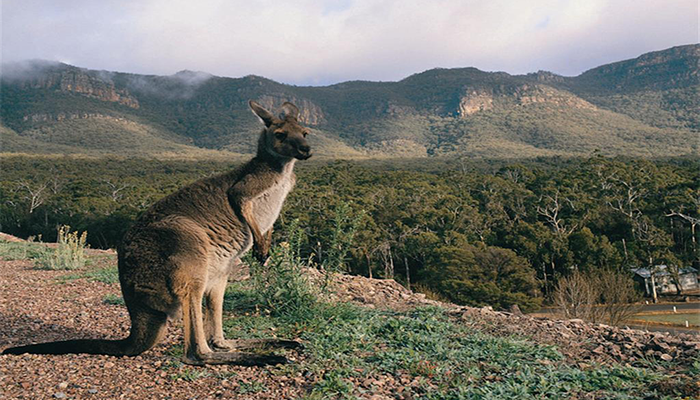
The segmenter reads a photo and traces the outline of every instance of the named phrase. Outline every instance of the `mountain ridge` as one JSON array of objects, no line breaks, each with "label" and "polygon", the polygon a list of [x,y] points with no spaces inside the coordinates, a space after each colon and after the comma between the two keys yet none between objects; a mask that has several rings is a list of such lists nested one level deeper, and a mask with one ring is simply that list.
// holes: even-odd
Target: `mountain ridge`
[{"label": "mountain ridge", "polygon": [[[700,124],[699,75],[700,45],[686,45],[641,55],[636,58],[594,68],[572,78],[544,71],[522,75],[482,71],[472,67],[448,69],[437,68],[417,73],[395,82],[348,81],[326,86],[292,86],[254,75],[237,78],[218,77],[204,72],[184,70],[168,76],[146,75],[90,70],[59,63],[29,62],[22,65],[2,65],[2,125],[24,139],[82,148],[87,152],[98,150],[81,145],[82,138],[65,134],[67,130],[108,138],[101,153],[123,153],[124,149],[145,154],[154,153],[146,146],[157,137],[173,144],[172,148],[159,142],[156,150],[186,153],[202,149],[248,154],[255,152],[251,133],[260,131],[258,123],[247,108],[247,99],[254,99],[273,109],[290,100],[302,110],[301,120],[312,128],[318,155],[328,157],[405,157],[450,156],[494,157],[575,156],[598,152],[613,155],[665,156],[697,153]],[[130,144],[129,129],[115,123],[107,127],[96,122],[102,117],[141,125],[149,134],[141,149]],[[2,152],[19,152],[16,143],[3,136]]]}]

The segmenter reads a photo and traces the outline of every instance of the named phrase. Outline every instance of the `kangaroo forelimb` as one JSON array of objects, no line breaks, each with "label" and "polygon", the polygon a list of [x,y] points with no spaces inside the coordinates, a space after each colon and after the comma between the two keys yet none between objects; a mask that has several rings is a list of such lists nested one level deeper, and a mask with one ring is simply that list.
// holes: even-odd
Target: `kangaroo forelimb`
[{"label": "kangaroo forelimb", "polygon": [[267,257],[269,250],[269,244],[265,236],[263,236],[253,213],[253,203],[245,200],[241,206],[241,215],[250,228],[253,238],[254,255],[260,263],[264,263]]}]

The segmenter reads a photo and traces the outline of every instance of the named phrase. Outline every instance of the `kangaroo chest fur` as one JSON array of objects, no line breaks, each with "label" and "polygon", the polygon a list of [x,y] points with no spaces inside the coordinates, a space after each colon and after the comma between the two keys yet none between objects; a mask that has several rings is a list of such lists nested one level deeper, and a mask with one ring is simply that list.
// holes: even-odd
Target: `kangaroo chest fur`
[{"label": "kangaroo chest fur", "polygon": [[271,229],[278,217],[287,196],[293,187],[295,182],[294,176],[290,167],[289,171],[285,171],[275,183],[268,189],[259,195],[253,202],[253,212],[260,228],[262,232],[266,232]]}]

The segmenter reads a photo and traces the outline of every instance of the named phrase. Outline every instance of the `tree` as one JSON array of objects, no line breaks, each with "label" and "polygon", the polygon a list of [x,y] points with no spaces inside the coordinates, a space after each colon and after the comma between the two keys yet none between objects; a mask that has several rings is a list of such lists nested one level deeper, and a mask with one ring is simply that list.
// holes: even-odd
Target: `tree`
[{"label": "tree", "polygon": [[451,243],[435,249],[425,273],[425,277],[430,287],[457,304],[465,304],[478,306],[489,305],[505,309],[514,304],[525,310],[532,310],[538,308],[541,302],[534,273],[524,258],[518,256],[511,250],[480,244],[471,246],[463,235],[452,233]]}]

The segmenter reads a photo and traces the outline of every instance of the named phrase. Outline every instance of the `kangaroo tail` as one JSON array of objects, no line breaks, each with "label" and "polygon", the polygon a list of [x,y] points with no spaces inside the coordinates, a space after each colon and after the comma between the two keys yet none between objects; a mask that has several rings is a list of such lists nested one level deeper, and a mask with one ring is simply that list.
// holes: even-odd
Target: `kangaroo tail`
[{"label": "kangaroo tail", "polygon": [[117,340],[85,339],[79,339],[77,340],[71,340],[51,342],[21,346],[5,349],[1,354],[23,354],[27,353],[34,354],[62,354],[85,353],[89,354],[122,355],[126,355],[126,350],[128,346],[129,339]]},{"label": "kangaroo tail", "polygon": [[131,314],[132,325],[130,334],[127,338],[118,340],[92,339],[81,339],[51,342],[8,348],[4,350],[1,354],[73,354],[77,353],[110,355],[117,356],[130,356],[137,355],[151,348],[161,340],[165,333],[167,322],[167,314],[150,310]]}]

